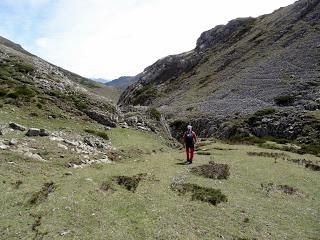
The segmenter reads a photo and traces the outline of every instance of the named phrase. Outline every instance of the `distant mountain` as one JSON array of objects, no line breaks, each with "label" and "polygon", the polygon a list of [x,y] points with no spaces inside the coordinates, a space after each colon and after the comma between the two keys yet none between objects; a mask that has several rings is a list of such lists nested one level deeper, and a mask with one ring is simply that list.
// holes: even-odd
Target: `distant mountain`
[{"label": "distant mountain", "polygon": [[110,81],[111,80],[109,80],[102,78],[91,78],[92,80],[100,83],[106,83]]},{"label": "distant mountain", "polygon": [[313,125],[320,126],[312,116],[318,116],[320,106],[320,0],[300,0],[289,6],[279,9],[271,14],[261,16],[257,18],[243,18],[232,20],[226,25],[220,25],[201,34],[194,50],[184,53],[163,58],[145,69],[141,74],[137,75],[137,82],[125,90],[118,103],[120,106],[137,105],[158,107],[171,123],[172,129],[183,126],[190,122],[198,129],[202,136],[221,135],[226,137],[235,136],[272,136],[296,139],[300,142],[320,141],[320,132],[315,128],[311,129]]},{"label": "distant mountain", "polygon": [[116,87],[117,88],[123,91],[130,85],[136,82],[139,79],[135,76],[123,76],[109,82],[105,83],[105,85],[110,86]]}]

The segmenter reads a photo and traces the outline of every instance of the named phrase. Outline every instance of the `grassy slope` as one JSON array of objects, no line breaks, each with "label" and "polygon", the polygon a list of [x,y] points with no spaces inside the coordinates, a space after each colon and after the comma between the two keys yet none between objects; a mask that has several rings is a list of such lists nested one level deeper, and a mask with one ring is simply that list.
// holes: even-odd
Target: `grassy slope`
[{"label": "grassy slope", "polygon": [[[184,158],[184,152],[171,149],[154,135],[127,129],[115,129],[108,133],[114,146],[125,151],[127,158],[116,164],[97,165],[82,169],[67,169],[64,164],[74,157],[72,153],[57,148],[55,144],[45,138],[40,141],[34,141],[32,145],[45,155],[49,162],[38,162],[26,159],[7,150],[1,150],[0,161],[0,233],[1,239],[71,239],[222,239],[237,239],[241,237],[252,239],[316,239],[319,234],[319,212],[320,206],[319,173],[280,159],[275,164],[272,158],[247,156],[248,151],[273,152],[270,150],[260,149],[254,146],[232,145],[211,142],[205,147],[212,155],[197,155],[195,165],[207,163],[211,160],[229,164],[231,168],[231,177],[227,180],[216,180],[201,178],[190,173],[190,166],[178,165]],[[6,105],[1,111],[1,124],[14,120],[30,126],[45,126],[52,131],[64,128],[79,132],[86,128],[101,128],[94,123],[77,120],[49,120],[41,116],[32,123],[27,111],[15,108],[13,113]],[[228,196],[229,202],[214,206],[198,201],[191,201],[188,196],[180,196],[169,188],[173,177],[183,177],[188,182],[208,187],[219,188]],[[114,192],[106,192],[99,189],[103,181],[109,181],[112,176],[122,175],[131,176],[140,173],[149,173],[150,179],[140,182],[135,194],[113,184]],[[270,182],[277,184],[287,184],[303,191],[305,196],[288,195],[277,192],[268,197],[261,189],[260,184]],[[38,205],[32,205],[27,202],[35,192],[39,191],[44,183],[52,181],[56,184],[56,190],[44,201]],[[11,133],[2,138],[22,138],[22,134]],[[293,158],[302,158],[300,154],[286,153]],[[23,182],[17,190],[14,183],[19,180]],[[307,154],[303,158],[317,160],[316,158]],[[74,174],[67,177],[63,174],[70,171]],[[36,224],[37,216],[41,216],[40,224]],[[66,232],[66,236],[61,236],[61,232]],[[60,159],[62,153],[66,158]]]}]

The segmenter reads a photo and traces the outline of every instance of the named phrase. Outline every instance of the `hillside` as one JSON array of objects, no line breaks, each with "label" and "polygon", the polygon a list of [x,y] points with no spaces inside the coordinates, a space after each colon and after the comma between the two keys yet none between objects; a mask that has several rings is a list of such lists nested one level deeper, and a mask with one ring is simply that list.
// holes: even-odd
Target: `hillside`
[{"label": "hillside", "polygon": [[[236,135],[270,136],[293,139],[306,143],[314,141],[319,142],[319,123],[312,116],[317,115],[320,108],[320,17],[320,0],[300,0],[292,5],[278,10],[268,15],[264,15],[257,18],[245,18],[232,20],[226,25],[221,25],[203,33],[198,40],[195,50],[184,53],[163,58],[147,68],[136,77],[140,80],[125,90],[119,101],[119,106],[136,105],[156,106],[171,123],[172,130],[175,131],[190,122],[197,128],[201,136],[216,136],[224,138]],[[310,126],[313,130],[307,130],[305,126]]]},{"label": "hillside", "polygon": [[[199,139],[193,165],[186,165],[183,147],[171,138],[167,122],[157,109],[143,106],[127,106],[120,109],[111,102],[109,93],[111,89],[51,64],[23,50],[21,46],[5,39],[0,41],[0,234],[0,239],[127,239],[182,239],[272,240],[283,239],[317,239],[319,235],[319,177],[320,163],[319,152],[287,142],[275,142],[269,139],[254,145],[240,144],[219,141],[213,138]],[[320,115],[312,113],[314,118],[320,119]]]},{"label": "hillside", "polygon": [[123,76],[121,77],[113,80],[109,82],[105,83],[105,85],[115,87],[123,91],[129,86],[135,83],[138,79],[136,77],[130,76]]}]

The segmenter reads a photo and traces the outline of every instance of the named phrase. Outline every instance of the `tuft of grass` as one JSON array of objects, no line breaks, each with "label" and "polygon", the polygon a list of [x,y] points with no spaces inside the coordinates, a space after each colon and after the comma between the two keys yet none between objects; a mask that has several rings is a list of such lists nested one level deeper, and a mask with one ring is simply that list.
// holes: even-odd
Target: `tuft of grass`
[{"label": "tuft of grass", "polygon": [[102,138],[106,140],[109,140],[109,137],[107,133],[91,129],[85,129],[84,131],[87,133],[89,133],[97,136]]},{"label": "tuft of grass", "polygon": [[195,167],[194,166],[191,170],[192,173],[209,178],[216,179],[227,179],[230,175],[230,169],[229,165],[225,164],[221,164],[210,161],[209,164],[202,165]]},{"label": "tuft of grass", "polygon": [[111,182],[107,181],[103,181],[100,186],[100,190],[101,190],[105,192],[114,191],[113,187],[112,186]]},{"label": "tuft of grass", "polygon": [[45,183],[41,189],[41,190],[33,194],[31,198],[30,198],[28,202],[32,205],[36,205],[41,203],[45,201],[48,197],[50,193],[54,192],[54,191],[56,188],[55,184],[52,182],[47,182],[49,183]]},{"label": "tuft of grass", "polygon": [[122,186],[128,190],[128,191],[135,192],[138,186],[140,181],[142,180],[140,176],[141,175],[136,175],[138,176],[131,176],[133,177],[125,176],[118,176],[114,177],[115,182],[119,185]]},{"label": "tuft of grass", "polygon": [[171,185],[171,189],[178,192],[182,194],[185,194],[189,192],[191,193],[191,199],[193,200],[197,200],[210,203],[210,204],[215,205],[216,205],[222,202],[226,202],[228,201],[227,196],[222,193],[220,189],[215,189],[204,187],[199,186],[195,184],[186,183],[176,184],[178,183],[174,183]]}]

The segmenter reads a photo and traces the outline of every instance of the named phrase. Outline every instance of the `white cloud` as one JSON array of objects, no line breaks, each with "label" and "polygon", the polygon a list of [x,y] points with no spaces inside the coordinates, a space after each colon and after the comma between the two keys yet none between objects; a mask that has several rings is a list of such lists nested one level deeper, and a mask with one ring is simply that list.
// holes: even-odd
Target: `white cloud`
[{"label": "white cloud", "polygon": [[40,48],[48,48],[49,46],[49,39],[44,37],[43,37],[36,39],[36,40],[35,44]]},{"label": "white cloud", "polygon": [[[51,10],[49,18],[38,27],[43,35],[36,38],[34,45],[28,45],[29,49],[44,58],[67,69],[88,77],[104,77],[109,79],[124,75],[133,75],[138,73],[158,59],[168,55],[190,50],[195,47],[196,40],[202,32],[211,28],[218,24],[224,24],[237,17],[256,16],[270,12],[280,7],[293,3],[293,0],[276,0],[262,1],[244,0],[240,1],[232,0],[217,1],[211,0],[125,0],[59,0],[54,2],[54,6]],[[48,2],[48,0],[32,0],[36,2]]]}]

